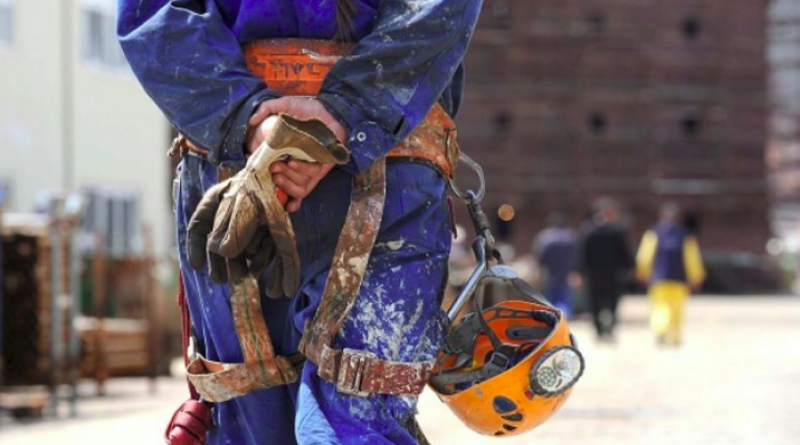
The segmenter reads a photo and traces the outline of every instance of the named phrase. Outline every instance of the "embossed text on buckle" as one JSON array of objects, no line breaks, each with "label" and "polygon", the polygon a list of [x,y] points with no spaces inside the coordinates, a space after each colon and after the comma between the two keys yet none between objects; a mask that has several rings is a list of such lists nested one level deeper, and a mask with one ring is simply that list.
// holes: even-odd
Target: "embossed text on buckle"
[{"label": "embossed text on buckle", "polygon": [[365,397],[371,395],[370,393],[361,389],[362,384],[367,364],[370,360],[377,359],[376,355],[369,352],[345,348],[342,353],[338,377],[336,382],[337,390],[342,393],[355,396]]}]

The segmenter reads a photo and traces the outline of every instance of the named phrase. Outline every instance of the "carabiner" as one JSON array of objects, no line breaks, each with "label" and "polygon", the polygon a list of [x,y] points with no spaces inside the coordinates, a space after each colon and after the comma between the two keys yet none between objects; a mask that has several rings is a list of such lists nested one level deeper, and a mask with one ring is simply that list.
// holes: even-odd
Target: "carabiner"
[{"label": "carabiner", "polygon": [[480,165],[464,153],[462,151],[459,156],[459,160],[464,162],[469,168],[475,172],[479,180],[478,190],[474,191],[470,189],[463,191],[457,186],[455,179],[455,175],[449,179],[449,185],[454,194],[460,199],[466,203],[474,202],[478,203],[482,201],[485,195],[486,185],[484,171]]}]

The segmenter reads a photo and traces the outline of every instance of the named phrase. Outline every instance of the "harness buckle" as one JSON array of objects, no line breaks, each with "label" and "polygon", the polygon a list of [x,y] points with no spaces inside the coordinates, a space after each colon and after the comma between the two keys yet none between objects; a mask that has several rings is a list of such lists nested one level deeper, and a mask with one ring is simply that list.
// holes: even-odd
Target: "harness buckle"
[{"label": "harness buckle", "polygon": [[488,362],[484,365],[484,369],[488,377],[493,377],[505,371],[508,367],[511,361],[509,357],[505,354],[497,351],[493,352]]},{"label": "harness buckle", "polygon": [[340,365],[336,383],[337,390],[344,394],[363,397],[371,395],[370,392],[362,390],[366,369],[370,361],[379,359],[376,355],[370,352],[345,348],[342,352]]}]

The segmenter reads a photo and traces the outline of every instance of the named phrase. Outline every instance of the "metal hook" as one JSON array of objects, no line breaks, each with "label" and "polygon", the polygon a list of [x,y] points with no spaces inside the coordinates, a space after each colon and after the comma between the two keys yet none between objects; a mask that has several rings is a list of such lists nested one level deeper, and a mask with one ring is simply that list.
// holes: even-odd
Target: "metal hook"
[{"label": "metal hook", "polygon": [[457,185],[453,176],[449,180],[449,185],[454,194],[462,200],[466,202],[481,202],[485,195],[486,185],[484,171],[480,165],[464,153],[462,151],[459,156],[459,160],[464,162],[467,166],[477,174],[479,181],[479,186],[477,192],[470,189],[462,192]]}]

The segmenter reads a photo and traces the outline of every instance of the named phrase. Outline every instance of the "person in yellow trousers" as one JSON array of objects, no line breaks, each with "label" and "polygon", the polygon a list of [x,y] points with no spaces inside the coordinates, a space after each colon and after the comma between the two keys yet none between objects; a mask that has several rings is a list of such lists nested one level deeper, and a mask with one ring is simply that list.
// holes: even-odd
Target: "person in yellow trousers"
[{"label": "person in yellow trousers", "polygon": [[650,324],[659,344],[678,346],[682,340],[681,336],[686,302],[692,290],[698,290],[704,280],[706,274],[697,240],[679,221],[680,213],[679,207],[673,203],[668,203],[661,208],[659,224],[644,234],[636,259],[637,278],[641,281],[649,284],[649,296],[652,306]]}]

